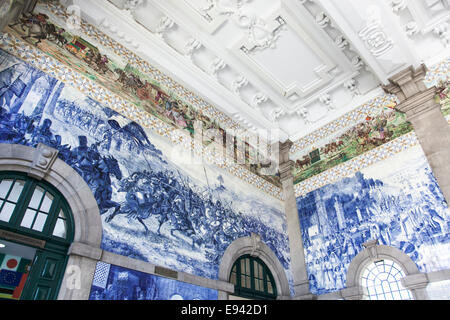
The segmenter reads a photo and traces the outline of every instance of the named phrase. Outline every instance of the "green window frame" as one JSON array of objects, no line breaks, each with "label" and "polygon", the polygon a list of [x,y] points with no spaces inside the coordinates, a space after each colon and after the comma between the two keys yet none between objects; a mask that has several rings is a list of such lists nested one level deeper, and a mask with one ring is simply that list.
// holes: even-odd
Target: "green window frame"
[{"label": "green window frame", "polygon": [[65,249],[73,241],[74,233],[74,225],[71,211],[67,202],[57,189],[45,181],[39,181],[28,176],[24,173],[12,172],[0,172],[0,228],[4,230],[10,231],[43,240],[57,248]]},{"label": "green window frame", "polygon": [[277,290],[273,276],[269,269],[263,261],[257,257],[253,257],[250,255],[244,255],[235,262],[231,270],[229,281],[235,285],[235,295],[246,298],[258,300],[273,300],[277,298]]}]

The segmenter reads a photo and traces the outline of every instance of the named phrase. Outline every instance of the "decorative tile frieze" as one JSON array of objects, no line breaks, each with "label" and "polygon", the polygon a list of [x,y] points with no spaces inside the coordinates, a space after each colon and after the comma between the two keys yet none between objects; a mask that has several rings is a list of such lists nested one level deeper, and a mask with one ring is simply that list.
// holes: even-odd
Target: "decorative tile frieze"
[{"label": "decorative tile frieze", "polygon": [[[239,128],[243,129],[238,123],[206,102],[195,94],[182,86],[176,82],[171,78],[155,68],[148,62],[144,60],[128,49],[105,34],[98,30],[94,26],[81,20],[80,27],[82,33],[88,36],[126,61],[130,64],[142,71],[159,83],[163,89],[167,89],[168,91],[177,95],[195,108],[202,110],[204,114],[220,123],[226,129],[235,129]],[[39,5],[48,10],[48,12],[61,19],[67,19],[69,15],[64,7],[55,3],[46,3],[40,2]]]},{"label": "decorative tile frieze", "polygon": [[397,102],[396,96],[387,94],[375,98],[337,119],[331,122],[317,130],[294,142],[294,143],[290,151],[293,154],[315,144],[322,139],[327,138],[337,133],[346,128],[349,128],[356,125],[365,120],[368,116],[373,117],[380,114],[387,107],[391,108],[395,106]]},{"label": "decorative tile frieze", "polygon": [[336,166],[311,178],[297,184],[294,187],[296,197],[302,196],[307,194],[326,185],[330,184],[352,175],[359,171],[380,161],[384,160],[419,144],[419,142],[414,132],[411,132],[396,139],[346,162]]},{"label": "decorative tile frieze", "polygon": [[[0,33],[0,48],[11,54],[20,58],[34,67],[75,88],[87,96],[107,107],[123,115],[131,120],[152,131],[175,142],[174,135],[178,132],[175,128],[152,115],[138,108],[138,107],[104,88],[92,80],[82,75],[25,42],[7,33]],[[272,196],[281,200],[282,196],[281,189],[277,187],[239,165],[229,158],[225,161],[213,154],[206,147],[202,146],[201,149],[205,158],[209,163],[217,165],[246,182],[254,186]],[[183,132],[184,137],[178,140],[177,146],[191,150],[192,142],[190,136]]]},{"label": "decorative tile frieze", "polygon": [[447,59],[431,67],[429,67],[426,75],[424,81],[428,88],[429,87],[434,86],[439,84],[440,81],[444,81],[442,82],[448,81],[449,77],[450,63],[450,58]]}]

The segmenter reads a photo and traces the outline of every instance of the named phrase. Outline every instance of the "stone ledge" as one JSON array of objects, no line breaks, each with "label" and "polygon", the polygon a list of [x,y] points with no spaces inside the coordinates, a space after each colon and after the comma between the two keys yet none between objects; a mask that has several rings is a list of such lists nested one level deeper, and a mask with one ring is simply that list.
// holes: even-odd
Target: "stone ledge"
[{"label": "stone ledge", "polygon": [[401,282],[403,286],[407,289],[411,290],[424,288],[428,285],[429,281],[426,274],[422,273],[418,273],[420,274],[415,274],[407,276],[401,279]]},{"label": "stone ledge", "polygon": [[341,290],[340,292],[342,297],[343,298],[347,300],[361,300],[363,296],[363,292],[362,287],[358,286],[353,287],[347,288]]},{"label": "stone ledge", "polygon": [[450,280],[450,269],[446,269],[444,270],[427,273],[427,277],[430,283],[434,282],[438,282],[443,281]]},{"label": "stone ledge", "polygon": [[78,242],[73,242],[69,249],[68,255],[75,255],[88,258],[95,260],[100,260],[103,251],[99,248],[96,248],[86,244]]},{"label": "stone ledge", "polygon": [[[101,257],[97,260],[107,263],[132,270],[154,275],[160,277],[164,277],[156,273],[155,270],[156,265],[151,263],[127,257],[116,254],[111,252],[103,251]],[[220,280],[210,279],[186,273],[176,271],[177,275],[177,278],[168,278],[174,280],[199,286],[211,289],[225,292],[230,293],[234,293],[234,286],[230,283]]]}]

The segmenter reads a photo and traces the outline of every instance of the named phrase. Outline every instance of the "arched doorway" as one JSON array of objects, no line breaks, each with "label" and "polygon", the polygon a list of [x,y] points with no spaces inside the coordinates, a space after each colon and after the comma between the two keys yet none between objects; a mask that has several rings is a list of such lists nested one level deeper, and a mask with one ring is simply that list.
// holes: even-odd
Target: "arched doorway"
[{"label": "arched doorway", "polygon": [[[261,265],[266,267],[266,276],[270,273],[270,277],[273,291],[273,295],[267,288],[268,297],[253,297],[253,299],[289,299],[291,294],[288,280],[284,269],[277,257],[273,252],[266,244],[262,242],[259,235],[252,233],[251,236],[237,239],[230,244],[224,253],[219,266],[219,280],[226,282],[233,283],[232,275],[233,271],[238,272],[234,267],[243,259],[249,256],[249,266],[251,261],[257,265]],[[228,299],[243,298],[234,295],[219,291],[219,299]],[[253,276],[259,277],[260,272],[253,269]],[[244,273],[252,276],[250,266]],[[242,267],[240,271],[242,277]],[[256,288],[256,283],[253,288]],[[262,274],[264,275],[264,270]]]},{"label": "arched doorway", "polygon": [[39,181],[21,172],[2,171],[0,175],[0,261],[0,299],[29,300],[52,300],[57,298],[68,259],[67,252],[74,238],[74,223],[72,213],[66,200],[58,190],[46,181]]},{"label": "arched doorway", "polygon": [[234,295],[245,298],[263,300],[275,300],[277,297],[277,288],[272,273],[263,261],[257,257],[253,257],[250,255],[245,255],[237,259],[232,268],[230,275],[230,282],[235,285],[235,290]]}]

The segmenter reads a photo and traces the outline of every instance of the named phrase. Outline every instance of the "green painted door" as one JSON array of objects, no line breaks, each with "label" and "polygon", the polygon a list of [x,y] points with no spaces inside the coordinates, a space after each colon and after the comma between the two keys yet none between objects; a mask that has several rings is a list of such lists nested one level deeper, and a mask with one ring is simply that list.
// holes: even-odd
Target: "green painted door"
[{"label": "green painted door", "polygon": [[[24,300],[52,300],[57,299],[59,289],[64,273],[67,262],[67,252],[74,235],[74,226],[72,214],[67,202],[59,191],[47,182],[34,180],[23,173],[9,172],[0,172],[0,231],[7,232],[14,235],[15,240],[21,237],[37,240],[41,244],[31,245],[36,251],[30,273],[27,276],[26,283],[20,298]],[[13,276],[11,272],[7,270],[8,276]],[[17,272],[13,275],[20,276]]]},{"label": "green painted door", "polygon": [[31,270],[29,279],[24,289],[24,292],[21,298],[23,300],[53,300],[57,299],[57,295],[59,290],[60,284],[66,265],[66,255],[46,251],[38,250],[35,257]]}]

